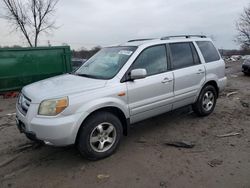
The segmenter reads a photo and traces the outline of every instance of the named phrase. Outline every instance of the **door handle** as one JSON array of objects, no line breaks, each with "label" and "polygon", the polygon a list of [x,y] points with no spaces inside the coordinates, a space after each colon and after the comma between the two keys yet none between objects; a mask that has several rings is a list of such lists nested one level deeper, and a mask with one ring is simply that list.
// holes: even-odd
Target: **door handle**
[{"label": "door handle", "polygon": [[160,82],[165,83],[172,82],[173,80],[174,79],[170,79],[166,77],[167,78],[165,78]]},{"label": "door handle", "polygon": [[200,68],[196,74],[204,74],[205,72],[205,71],[201,69]]}]

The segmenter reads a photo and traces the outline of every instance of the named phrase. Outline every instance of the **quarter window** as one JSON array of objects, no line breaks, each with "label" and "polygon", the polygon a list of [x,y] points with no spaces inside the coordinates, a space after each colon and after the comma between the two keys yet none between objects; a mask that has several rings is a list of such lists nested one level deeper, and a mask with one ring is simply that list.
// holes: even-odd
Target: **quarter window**
[{"label": "quarter window", "polygon": [[194,46],[195,45],[191,44],[191,47],[193,54],[194,63],[196,64],[200,64],[200,62],[201,64],[200,59],[198,55],[197,51]]},{"label": "quarter window", "polygon": [[204,58],[206,63],[207,63],[220,60],[220,57],[216,49],[212,43],[213,42],[207,41],[198,41],[196,42],[199,47]]},{"label": "quarter window", "polygon": [[165,45],[158,45],[160,46],[156,46],[150,47],[144,50],[138,57],[135,61],[133,65],[132,64],[132,69],[136,69],[141,68],[146,69],[147,73],[148,76],[161,73],[167,71],[167,61],[166,50]]},{"label": "quarter window", "polygon": [[[173,69],[178,69],[194,65],[199,63],[199,60],[197,56],[197,52],[195,51],[194,55],[192,52],[191,45],[191,43],[172,43],[170,44],[169,44],[172,56],[172,63]],[[195,50],[194,47],[193,50]]]}]

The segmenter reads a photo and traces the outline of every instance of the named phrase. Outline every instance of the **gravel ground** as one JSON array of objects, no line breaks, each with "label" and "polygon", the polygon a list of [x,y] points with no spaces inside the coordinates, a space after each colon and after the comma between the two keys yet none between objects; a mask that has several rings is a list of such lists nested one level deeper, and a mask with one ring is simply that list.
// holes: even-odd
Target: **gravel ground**
[{"label": "gravel ground", "polygon": [[[227,63],[228,86],[218,100],[214,113],[207,117],[202,118],[196,117],[188,107],[171,112],[136,124],[131,130],[130,135],[124,138],[120,148],[114,155],[101,161],[91,162],[81,157],[75,147],[57,148],[37,145],[29,141],[24,135],[20,134],[15,126],[15,103],[16,99],[0,99],[0,187],[99,187],[144,187],[219,187],[231,188],[240,187],[250,188],[250,182],[250,77],[244,76],[240,71],[240,63]],[[165,145],[169,141],[182,141],[182,140],[196,144],[193,148],[178,148]],[[236,135],[227,137],[217,137],[229,133],[237,133]],[[229,97],[227,94],[233,92]]]}]

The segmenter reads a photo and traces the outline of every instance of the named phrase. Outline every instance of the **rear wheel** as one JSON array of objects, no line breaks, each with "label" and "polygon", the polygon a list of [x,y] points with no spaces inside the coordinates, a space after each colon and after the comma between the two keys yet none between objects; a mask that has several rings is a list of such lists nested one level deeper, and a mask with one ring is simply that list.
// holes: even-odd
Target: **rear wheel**
[{"label": "rear wheel", "polygon": [[197,115],[202,116],[206,116],[212,113],[215,107],[217,99],[217,94],[218,96],[216,89],[211,85],[206,85],[202,90],[196,102],[196,103],[193,104],[193,110]]},{"label": "rear wheel", "polygon": [[116,116],[111,113],[107,112],[98,112],[94,114],[84,123],[84,124],[82,128],[80,130],[78,140],[78,148],[81,154],[87,158],[91,160],[96,160],[104,158],[109,156],[113,154],[118,147],[119,146],[122,135],[122,125],[120,121]]}]

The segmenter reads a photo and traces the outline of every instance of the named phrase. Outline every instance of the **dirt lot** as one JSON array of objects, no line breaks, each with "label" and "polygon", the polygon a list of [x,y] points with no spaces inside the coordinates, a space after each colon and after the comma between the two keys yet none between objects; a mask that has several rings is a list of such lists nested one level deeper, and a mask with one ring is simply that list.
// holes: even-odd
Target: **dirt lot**
[{"label": "dirt lot", "polygon": [[[91,162],[82,158],[74,147],[58,148],[37,145],[27,140],[25,136],[19,133],[15,125],[14,116],[16,99],[0,99],[0,187],[125,187],[224,187],[241,187],[250,188],[250,77],[243,76],[240,70],[240,63],[227,63],[228,86],[219,99],[214,113],[208,117],[198,118],[191,112],[189,108],[185,108],[150,119],[137,124],[132,129],[129,136],[125,137],[117,153],[109,158],[95,162]],[[166,141],[178,141],[180,140],[190,141],[196,145],[192,148],[178,148],[165,145]],[[232,133],[240,133],[236,136],[224,137],[217,137],[222,134]],[[232,95],[227,96],[228,92]]]}]

